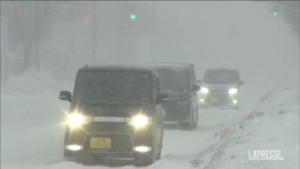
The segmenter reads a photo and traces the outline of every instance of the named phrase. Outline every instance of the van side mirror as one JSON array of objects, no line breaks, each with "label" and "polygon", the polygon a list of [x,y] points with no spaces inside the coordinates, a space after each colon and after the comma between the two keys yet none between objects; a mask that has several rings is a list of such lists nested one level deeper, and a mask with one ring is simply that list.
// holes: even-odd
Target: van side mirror
[{"label": "van side mirror", "polygon": [[202,88],[198,85],[196,84],[192,86],[192,91],[198,91]]},{"label": "van side mirror", "polygon": [[156,104],[158,104],[162,102],[163,100],[168,98],[167,94],[158,94],[156,100]]},{"label": "van side mirror", "polygon": [[61,91],[59,95],[59,99],[61,100],[65,100],[69,102],[71,102],[72,98],[72,96],[71,92],[67,91]]}]

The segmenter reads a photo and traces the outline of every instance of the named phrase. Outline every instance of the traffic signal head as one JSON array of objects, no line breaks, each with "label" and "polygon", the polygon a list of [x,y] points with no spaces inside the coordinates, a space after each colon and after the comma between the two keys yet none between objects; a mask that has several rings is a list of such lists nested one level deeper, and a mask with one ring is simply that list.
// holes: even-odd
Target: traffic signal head
[{"label": "traffic signal head", "polygon": [[134,14],[131,14],[130,16],[131,20],[135,20],[135,18],[136,18]]},{"label": "traffic signal head", "polygon": [[83,19],[83,23],[86,24],[91,24],[92,20],[92,17],[91,12],[84,12]]},{"label": "traffic signal head", "polygon": [[273,14],[274,16],[278,16],[278,12],[276,11],[274,11]]}]

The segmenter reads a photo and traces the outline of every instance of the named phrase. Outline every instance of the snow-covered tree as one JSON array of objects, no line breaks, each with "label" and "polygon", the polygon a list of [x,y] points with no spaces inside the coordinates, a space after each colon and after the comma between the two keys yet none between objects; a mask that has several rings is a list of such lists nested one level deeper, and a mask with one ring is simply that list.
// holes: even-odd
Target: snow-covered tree
[{"label": "snow-covered tree", "polygon": [[19,46],[22,54],[22,72],[33,67],[39,68],[39,56],[38,52],[39,44],[46,40],[51,31],[53,27],[57,22],[62,21],[69,19],[68,9],[70,9],[71,4],[70,2],[56,1],[8,1],[4,2],[1,2],[2,9],[6,9],[4,13],[7,18],[7,24],[9,25],[9,29],[14,29],[14,33]]}]

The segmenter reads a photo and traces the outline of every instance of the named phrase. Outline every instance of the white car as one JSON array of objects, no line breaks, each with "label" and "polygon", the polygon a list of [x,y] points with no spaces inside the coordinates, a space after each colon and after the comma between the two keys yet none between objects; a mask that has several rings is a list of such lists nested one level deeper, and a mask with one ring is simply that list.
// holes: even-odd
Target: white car
[{"label": "white car", "polygon": [[205,71],[203,81],[199,80],[198,81],[201,85],[201,89],[199,92],[200,108],[218,107],[219,108],[230,108],[239,109],[240,107],[240,88],[243,83],[244,82],[240,80],[239,72],[238,71],[234,69],[224,68],[217,68],[213,69],[208,69]]}]

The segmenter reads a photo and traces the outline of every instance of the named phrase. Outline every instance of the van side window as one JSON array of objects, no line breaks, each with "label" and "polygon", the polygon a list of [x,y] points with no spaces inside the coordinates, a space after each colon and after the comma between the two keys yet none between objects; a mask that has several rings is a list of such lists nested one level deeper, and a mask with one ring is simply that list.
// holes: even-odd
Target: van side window
[{"label": "van side window", "polygon": [[155,103],[156,99],[156,89],[155,76],[152,76],[152,80],[153,78],[152,82],[152,86],[151,91],[152,89],[152,95],[153,103]]},{"label": "van side window", "polygon": [[156,100],[157,96],[159,93],[159,86],[158,79],[160,79],[156,76],[153,76],[153,80],[154,78],[153,83],[153,95],[154,103]]},{"label": "van side window", "polygon": [[196,79],[195,70],[191,71],[193,72],[193,84],[197,83],[196,82]]},{"label": "van side window", "polygon": [[155,87],[156,85],[156,95],[160,94],[160,89],[159,82],[159,78],[157,76],[155,82],[156,83]]},{"label": "van side window", "polygon": [[190,79],[189,77],[190,83],[191,87],[190,85],[191,90],[193,85],[194,85],[194,78],[193,73],[190,69],[189,73]]}]

